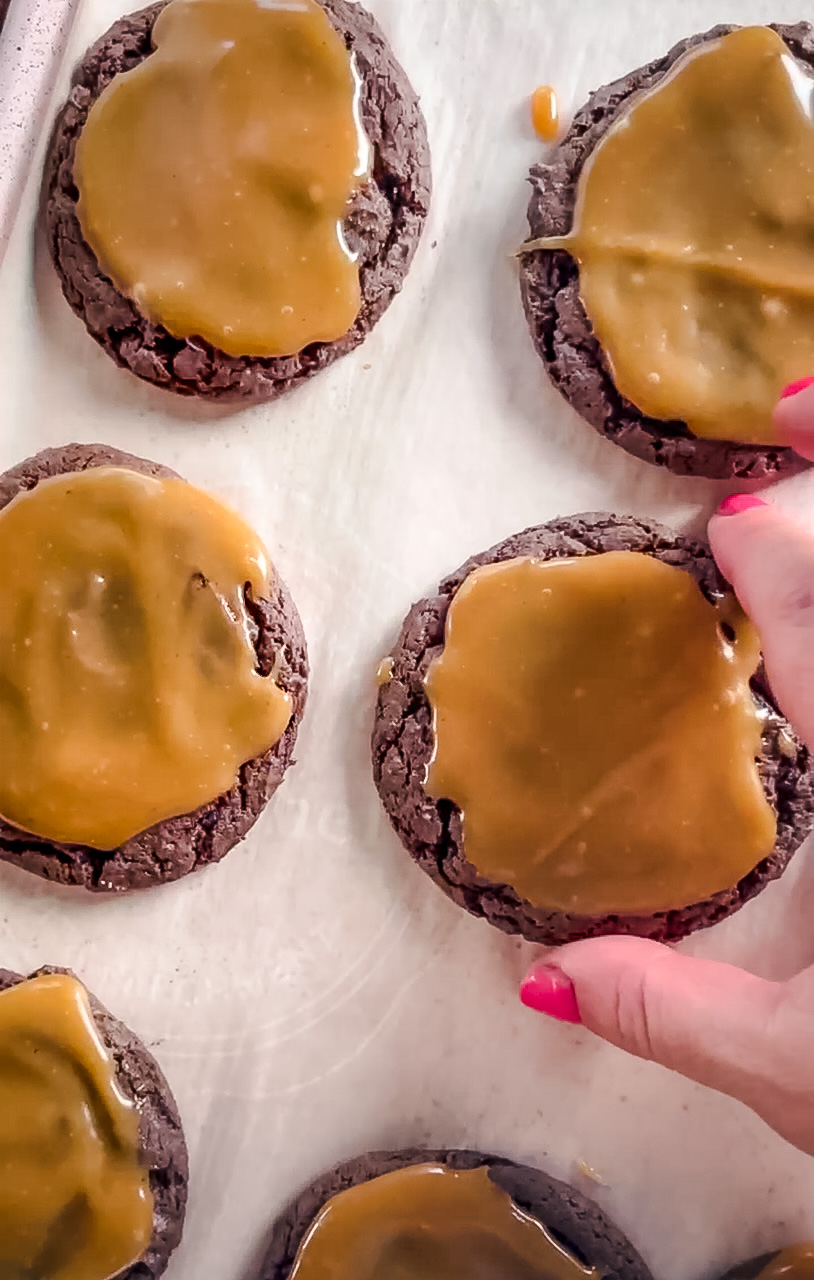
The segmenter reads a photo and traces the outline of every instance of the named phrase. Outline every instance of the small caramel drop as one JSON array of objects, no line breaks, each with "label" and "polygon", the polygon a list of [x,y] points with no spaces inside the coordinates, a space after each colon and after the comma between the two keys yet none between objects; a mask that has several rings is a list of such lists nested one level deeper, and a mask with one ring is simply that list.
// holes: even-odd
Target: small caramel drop
[{"label": "small caramel drop", "polygon": [[540,138],[547,143],[555,141],[559,131],[559,106],[555,89],[548,83],[537,88],[534,92],[531,99],[531,116],[533,127]]}]

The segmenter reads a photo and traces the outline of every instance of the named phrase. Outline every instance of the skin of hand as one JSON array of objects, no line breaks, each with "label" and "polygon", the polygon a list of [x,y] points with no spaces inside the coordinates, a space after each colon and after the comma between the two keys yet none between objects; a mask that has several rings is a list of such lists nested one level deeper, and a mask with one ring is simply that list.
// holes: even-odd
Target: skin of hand
[{"label": "skin of hand", "polygon": [[[658,943],[630,937],[612,937],[567,944],[533,966],[521,985],[521,999],[528,1007],[564,1022],[578,1023],[622,1049],[673,1070],[745,1103],[786,1140],[814,1155],[814,966],[783,983],[770,982],[725,964],[686,956]],[[717,561],[761,635],[767,673],[779,705],[805,743],[814,748],[814,537],[762,499],[752,495],[733,495],[724,502],[709,524],[709,539]],[[778,435],[801,455],[814,460],[814,378],[788,387],[774,414]]]}]

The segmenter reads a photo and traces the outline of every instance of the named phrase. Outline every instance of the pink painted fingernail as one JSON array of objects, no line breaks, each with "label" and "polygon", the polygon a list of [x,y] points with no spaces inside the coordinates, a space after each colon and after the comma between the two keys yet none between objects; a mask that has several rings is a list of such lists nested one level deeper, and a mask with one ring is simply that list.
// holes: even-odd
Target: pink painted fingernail
[{"label": "pink painted fingernail", "polygon": [[581,1024],[582,1021],[577,1002],[574,984],[564,971],[555,965],[545,964],[533,968],[525,977],[520,988],[520,999],[525,1006],[559,1021],[574,1024]]},{"label": "pink painted fingernail", "polygon": [[807,377],[793,382],[786,386],[780,394],[780,399],[783,400],[794,396],[810,386],[814,385],[814,377]]},{"label": "pink painted fingernail", "polygon": [[757,496],[745,494],[733,494],[723,500],[716,513],[719,516],[728,516],[740,514],[748,510],[768,506],[766,502]]}]

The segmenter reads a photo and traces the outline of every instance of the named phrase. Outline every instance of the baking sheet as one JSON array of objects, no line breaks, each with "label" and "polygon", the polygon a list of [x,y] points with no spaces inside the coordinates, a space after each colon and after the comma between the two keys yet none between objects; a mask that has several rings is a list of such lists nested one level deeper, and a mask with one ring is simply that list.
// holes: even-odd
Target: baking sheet
[{"label": "baking sheet", "polygon": [[[524,236],[524,172],[541,151],[527,124],[527,96],[539,82],[555,82],[566,115],[594,88],[716,21],[796,20],[800,9],[784,0],[625,0],[369,0],[423,97],[433,147],[436,192],[425,239],[404,293],[362,349],[279,404],[226,415],[178,401],[123,374],[98,350],[66,306],[33,230],[44,135],[80,52],[126,9],[123,0],[13,0],[0,45],[0,241],[8,240],[0,272],[0,468],[51,444],[98,440],[157,459],[236,503],[263,534],[298,603],[309,641],[314,676],[295,768],[248,840],[220,865],[174,886],[121,900],[96,900],[0,867],[0,964],[26,971],[44,962],[70,965],[153,1048],[177,1095],[190,1144],[192,1176],[186,1238],[167,1271],[171,1280],[249,1280],[273,1216],[290,1195],[324,1167],[367,1149],[419,1143],[470,1145],[539,1164],[592,1193],[637,1243],[660,1280],[702,1280],[741,1257],[814,1234],[814,1167],[737,1104],[520,1009],[515,987],[534,951],[455,909],[408,860],[380,812],[367,760],[376,671],[409,604],[467,556],[530,524],[580,510],[604,508],[656,517],[682,528],[699,529],[725,487],[665,476],[600,440],[550,389],[525,333],[511,252]],[[689,941],[684,948],[779,978],[814,960],[814,862],[808,848],[782,880],[730,921]],[[814,477],[805,475],[778,487],[778,500],[801,512],[809,504]],[[605,1185],[588,1182],[578,1162],[592,1166]]]}]

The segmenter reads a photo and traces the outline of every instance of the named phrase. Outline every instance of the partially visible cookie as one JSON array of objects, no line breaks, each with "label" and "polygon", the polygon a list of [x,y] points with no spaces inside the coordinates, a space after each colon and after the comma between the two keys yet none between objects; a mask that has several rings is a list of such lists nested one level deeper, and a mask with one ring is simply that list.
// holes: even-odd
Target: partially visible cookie
[{"label": "partially visible cookie", "polygon": [[814,1274],[814,1245],[805,1245],[791,1247],[765,1254],[740,1264],[723,1276],[720,1280],[801,1280]]},{"label": "partially visible cookie", "polygon": [[721,1280],[759,1280],[766,1267],[772,1262],[777,1255],[773,1254],[768,1254],[741,1264],[726,1274]]},{"label": "partially visible cookie", "polygon": [[[122,892],[170,882],[222,859],[248,832],[283,779],[293,759],[294,746],[307,695],[308,664],[304,634],[296,607],[281,577],[274,576],[272,595],[267,599],[245,599],[255,631],[253,639],[259,673],[265,677],[274,671],[277,685],[292,698],[292,717],[281,738],[264,754],[243,764],[234,788],[195,811],[157,823],[111,851],[103,851],[79,844],[62,844],[38,838],[0,818],[0,859],[46,879],[99,892]],[[30,490],[49,477],[100,467],[122,467],[160,478],[175,477],[169,469],[103,445],[72,445],[47,449],[0,476],[0,511],[18,494]]]},{"label": "partially visible cookie", "polygon": [[473,558],[440,583],[437,593],[412,607],[392,654],[392,676],[379,689],[372,743],[374,781],[390,821],[412,858],[455,903],[509,934],[519,933],[530,941],[554,945],[586,937],[622,933],[673,942],[732,914],[781,874],[814,820],[814,792],[808,750],[795,739],[760,674],[752,680],[753,696],[766,715],[759,772],[765,793],[778,818],[775,849],[737,884],[707,900],[646,916],[617,914],[593,917],[543,909],[521,898],[511,885],[492,882],[481,876],[466,856],[460,810],[450,800],[430,798],[423,785],[434,748],[432,713],[424,682],[431,662],[443,649],[448,610],[458,588],[478,567],[528,556],[541,560],[588,556],[610,551],[633,551],[657,558],[689,572],[709,601],[728,592],[706,545],[641,519],[603,514],[588,514],[559,519],[526,531]]},{"label": "partially visible cookie", "polygon": [[[534,345],[554,385],[581,416],[606,438],[637,457],[681,475],[738,480],[773,480],[801,469],[806,464],[789,448],[696,437],[683,422],[649,418],[618,391],[581,299],[578,263],[564,250],[541,250],[521,256],[520,274],[523,303]],[[679,42],[667,54],[596,91],[576,115],[566,135],[547,160],[532,167],[530,178],[533,191],[528,211],[530,239],[566,234],[572,226],[580,176],[595,147],[636,96],[655,87],[687,52],[736,28],[722,25]],[[814,33],[809,22],[790,25],[772,24],[795,56],[814,66]]]},{"label": "partially visible cookie", "polygon": [[487,1168],[490,1179],[508,1195],[520,1209],[538,1220],[581,1264],[593,1268],[606,1280],[651,1280],[650,1272],[634,1247],[596,1204],[568,1186],[533,1168],[496,1156],[465,1150],[411,1148],[398,1151],[369,1153],[344,1163],[316,1179],[293,1200],[276,1221],[258,1280],[287,1280],[298,1251],[317,1214],[330,1199],[349,1188],[416,1165],[438,1164],[459,1172]]},{"label": "partially visible cookie", "polygon": [[201,339],[180,340],[146,318],[132,299],[123,295],[104,272],[83,235],[77,213],[78,191],[73,178],[76,146],[91,107],[114,77],[134,68],[152,53],[152,29],[167,0],[120,19],[88,52],[74,73],[70,95],[57,118],[45,167],[43,193],[44,215],[50,251],[66,298],[91,335],[118,364],[139,377],[177,394],[227,402],[273,399],[300,384],[361,343],[401,289],[418,244],[429,207],[431,185],[429,149],[424,119],[415,93],[374,18],[359,4],[343,0],[320,0],[334,26],[343,36],[361,79],[360,115],[374,157],[371,177],[353,199],[344,224],[345,241],[358,256],[363,303],[356,322],[345,336],[334,342],[313,344],[291,357],[257,358],[231,356]]},{"label": "partially visible cookie", "polygon": [[[154,1204],[154,1230],[150,1245],[139,1261],[120,1273],[121,1280],[155,1280],[164,1273],[171,1255],[180,1242],[183,1230],[188,1190],[188,1156],[182,1125],[175,1100],[157,1063],[136,1035],[115,1018],[91,994],[90,999],[95,1021],[107,1048],[115,1061],[119,1085],[124,1095],[134,1103],[138,1112],[140,1146],[143,1165],[149,1172],[149,1182]],[[28,979],[0,968],[0,993]],[[45,967],[28,976],[34,978],[50,974],[70,973],[63,969]]]}]

